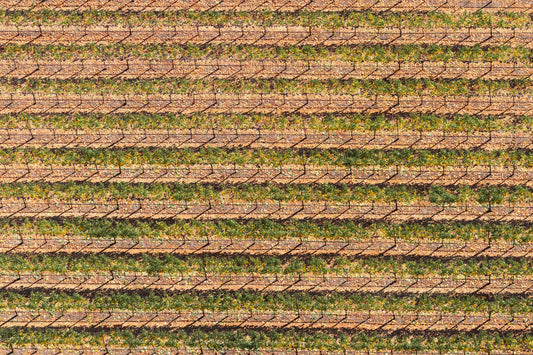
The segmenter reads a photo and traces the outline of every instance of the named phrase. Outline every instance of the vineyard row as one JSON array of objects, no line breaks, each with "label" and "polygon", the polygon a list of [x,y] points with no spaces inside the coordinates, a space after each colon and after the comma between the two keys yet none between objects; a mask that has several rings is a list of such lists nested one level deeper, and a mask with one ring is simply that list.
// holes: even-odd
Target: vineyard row
[{"label": "vineyard row", "polygon": [[158,313],[181,315],[223,314],[252,315],[270,314],[278,316],[288,312],[293,319],[300,315],[312,316],[316,319],[327,315],[348,317],[353,316],[389,317],[418,314],[422,318],[428,316],[453,316],[475,317],[507,316],[525,320],[526,315],[533,321],[531,313],[532,298],[517,296],[488,298],[484,296],[404,295],[347,294],[341,293],[318,294],[294,293],[262,293],[245,291],[231,292],[186,292],[182,293],[152,292],[147,293],[106,291],[81,294],[69,291],[55,292],[30,290],[21,292],[3,291],[0,297],[0,317],[10,319],[12,314],[18,310],[54,315],[60,315],[64,312],[115,312],[133,315],[137,314]]},{"label": "vineyard row", "polygon": [[106,175],[105,171],[123,167],[125,175],[134,174],[133,170],[145,169],[146,173],[161,171],[167,171],[169,178],[176,177],[187,178],[187,175],[223,175],[227,171],[241,168],[246,177],[250,171],[259,171],[258,178],[264,178],[271,174],[292,177],[309,174],[311,178],[318,173],[335,176],[337,171],[350,175],[359,176],[361,169],[380,175],[390,170],[410,174],[414,172],[425,173],[440,172],[446,175],[452,170],[462,171],[466,174],[477,173],[483,174],[493,172],[495,177],[512,171],[526,177],[533,164],[533,154],[524,150],[494,151],[445,149],[439,150],[419,150],[407,149],[393,150],[386,152],[374,149],[362,149],[346,150],[330,149],[292,150],[207,147],[196,149],[140,148],[136,147],[110,150],[83,147],[78,149],[49,149],[45,147],[34,148],[0,149],[0,164],[4,169],[5,175],[14,176],[24,171],[31,175],[40,173],[34,171],[39,167],[45,170],[50,166],[73,169],[74,174],[82,166],[91,166],[92,171],[102,170],[102,174]]},{"label": "vineyard row", "polygon": [[412,131],[408,130],[392,131],[384,130],[366,131],[338,131],[296,130],[242,129],[133,129],[129,130],[104,128],[96,130],[90,129],[15,128],[11,129],[0,129],[0,148],[108,148],[149,147],[172,148],[191,148],[214,147],[237,148],[241,147],[273,149],[381,149],[385,150],[398,149],[472,149],[496,150],[533,149],[533,137],[525,131],[506,132],[502,131],[472,132],[456,132],[443,130],[431,131]]},{"label": "vineyard row", "polygon": [[465,258],[480,257],[503,258],[533,258],[533,243],[514,243],[498,241],[475,240],[469,241],[424,241],[417,240],[411,241],[397,240],[389,238],[378,238],[371,240],[328,240],[324,239],[305,240],[293,238],[284,238],[268,240],[251,237],[247,238],[201,238],[179,237],[171,239],[147,238],[93,237],[68,235],[62,236],[50,236],[23,234],[17,236],[3,236],[0,240],[0,252],[14,254],[45,253],[92,254],[110,253],[141,254],[201,255],[208,254],[274,256],[286,255],[297,256],[305,256],[334,255],[350,257],[363,256],[404,256],[446,258]]},{"label": "vineyard row", "polygon": [[121,311],[117,310],[101,311],[77,311],[73,310],[53,311],[10,310],[0,310],[0,327],[25,327],[40,328],[63,327],[88,327],[97,328],[105,327],[160,328],[225,327],[304,329],[328,329],[377,331],[392,332],[401,330],[408,331],[476,331],[480,330],[493,331],[529,331],[533,325],[533,318],[528,314],[478,314],[430,312],[358,312],[346,311],[342,312],[292,311],[226,311],[222,312],[199,310],[174,312],[170,311]]},{"label": "vineyard row", "polygon": [[388,0],[366,0],[362,1],[330,0],[326,1],[312,0],[304,3],[294,0],[285,1],[277,0],[266,1],[254,0],[250,1],[222,0],[216,2],[203,0],[170,1],[162,0],[136,0],[132,1],[120,0],[116,1],[100,0],[76,0],[72,1],[58,0],[46,0],[37,2],[30,0],[1,0],[0,7],[10,10],[30,10],[53,9],[68,11],[93,10],[120,11],[132,12],[145,11],[231,11],[277,11],[281,12],[308,11],[374,11],[378,12],[387,11],[399,12],[406,11],[438,11],[448,13],[474,12],[478,11],[493,12],[505,11],[512,12],[533,13],[533,6],[528,0],[494,0],[490,1],[484,0],[468,0],[464,1],[458,0],[402,0],[392,2]]},{"label": "vineyard row", "polygon": [[10,275],[22,272],[35,275],[62,274],[69,276],[95,274],[127,275],[163,277],[199,277],[207,275],[223,275],[271,277],[292,277],[307,276],[316,278],[357,277],[372,275],[375,279],[397,277],[408,279],[425,278],[433,277],[461,281],[465,279],[496,279],[529,280],[532,275],[531,265],[533,260],[527,259],[470,259],[466,260],[454,259],[443,260],[432,258],[399,258],[389,257],[357,258],[350,259],[342,257],[280,258],[272,256],[263,257],[238,255],[192,255],[188,256],[170,255],[95,255],[63,255],[55,254],[47,255],[37,254],[15,255],[1,255],[1,269],[4,274]]},{"label": "vineyard row", "polygon": [[215,331],[198,329],[177,331],[155,330],[151,332],[133,331],[126,329],[108,329],[91,332],[83,329],[52,328],[47,329],[0,328],[3,341],[0,354],[34,354],[35,352],[49,355],[63,353],[71,355],[78,354],[118,354],[122,355],[137,354],[145,355],[158,353],[188,355],[213,354],[246,355],[336,355],[340,354],[357,355],[411,355],[415,353],[419,355],[440,355],[444,353],[452,355],[480,355],[489,352],[494,355],[531,355],[533,341],[530,334],[522,332],[500,333],[494,332],[452,333],[443,335],[439,334],[432,336],[412,334],[389,335],[378,332],[343,332],[335,333],[307,331],[303,330],[298,332],[272,329],[267,331],[222,329]]},{"label": "vineyard row", "polygon": [[[67,355],[106,355],[111,353],[115,355],[150,355],[161,353],[172,355],[217,355],[222,352],[227,355],[339,355],[339,351],[292,348],[268,349],[256,349],[252,350],[235,348],[227,348],[185,347],[181,348],[161,346],[155,347],[121,347],[114,345],[100,346],[102,347],[81,346],[77,347],[65,346],[56,347],[20,346],[0,349],[0,355],[29,355],[33,354],[46,355],[56,355],[59,353]],[[342,354],[353,355],[413,355],[413,351],[405,350],[351,350],[343,349]],[[526,351],[496,350],[491,349],[491,355],[531,355],[533,352]],[[446,354],[453,355],[478,355],[485,354],[486,350],[480,351],[457,351],[446,351]],[[426,350],[420,351],[416,350],[416,355],[442,355],[443,351],[433,350]]]},{"label": "vineyard row", "polygon": [[48,29],[59,26],[74,27],[99,26],[99,28],[131,28],[142,29],[204,26],[211,28],[237,25],[239,27],[275,27],[279,28],[292,27],[308,27],[325,29],[374,28],[445,29],[477,28],[484,29],[529,29],[533,23],[531,17],[526,13],[493,12],[463,12],[459,14],[447,14],[440,12],[414,12],[402,13],[390,12],[373,13],[369,11],[314,12],[302,11],[289,12],[255,11],[234,13],[217,11],[179,11],[157,12],[92,11],[61,11],[50,9],[30,11],[3,11],[1,24],[9,28],[13,27],[28,26],[33,29],[45,25]]},{"label": "vineyard row", "polygon": [[156,164],[113,166],[78,164],[61,165],[57,164],[28,163],[26,164],[8,164],[0,165],[0,183],[25,182],[37,181],[42,182],[65,182],[72,181],[89,182],[168,183],[175,182],[183,184],[200,183],[221,184],[371,184],[410,185],[479,186],[495,185],[502,186],[524,186],[533,187],[533,169],[525,167],[475,166],[451,166],[431,167],[423,166],[407,167],[399,165],[393,166],[364,166],[346,167],[330,165],[285,165],[279,166],[226,164],[156,165]]},{"label": "vineyard row", "polygon": [[[499,223],[433,223],[425,224],[361,223],[347,222],[336,224],[326,222],[300,221],[276,222],[268,220],[250,221],[220,220],[212,222],[204,221],[180,221],[164,222],[99,219],[95,220],[73,219],[42,219],[22,221],[7,219],[0,219],[0,229],[4,230],[3,238],[7,240],[24,238],[28,244],[33,238],[54,240],[63,238],[66,243],[71,238],[121,239],[139,241],[150,239],[154,242],[172,241],[185,242],[194,240],[206,244],[224,240],[238,244],[245,241],[254,242],[264,241],[268,247],[270,241],[280,242],[284,239],[293,248],[296,244],[308,242],[310,247],[315,242],[321,243],[325,241],[346,242],[354,245],[367,242],[386,243],[395,240],[398,248],[405,243],[412,245],[424,245],[428,243],[444,244],[453,249],[452,244],[461,245],[468,243],[479,245],[483,249],[488,246],[495,249],[521,245],[525,247],[533,242],[533,226]],[[117,241],[117,247],[123,242]]]},{"label": "vineyard row", "polygon": [[84,93],[90,96],[111,95],[115,97],[121,95],[152,95],[166,98],[170,95],[223,95],[267,95],[271,94],[288,95],[312,95],[325,97],[329,95],[342,97],[343,95],[360,97],[389,96],[398,97],[471,97],[488,96],[493,98],[504,97],[524,97],[531,98],[533,94],[533,82],[528,80],[503,81],[497,80],[481,80],[472,82],[465,79],[437,80],[418,79],[400,80],[309,80],[261,79],[213,79],[209,80],[193,79],[171,79],[173,78],[120,80],[81,79],[73,80],[48,79],[44,80],[34,79],[17,79],[11,78],[0,82],[0,91],[6,94],[11,93],[15,95],[33,94],[38,96],[60,94],[77,96]]},{"label": "vineyard row", "polygon": [[119,79],[189,78],[194,79],[222,79],[245,78],[261,79],[280,78],[292,80],[333,79],[363,79],[367,80],[384,79],[419,79],[423,78],[436,79],[481,79],[486,80],[527,79],[533,75],[533,66],[519,63],[483,62],[437,62],[423,61],[418,63],[400,61],[389,63],[372,62],[356,63],[341,61],[320,62],[312,61],[246,60],[229,58],[227,59],[205,59],[145,60],[141,59],[81,60],[59,60],[55,61],[39,60],[0,60],[0,76],[23,79],[29,78],[64,79],[90,78]]},{"label": "vineyard row", "polygon": [[292,46],[297,45],[330,46],[367,44],[374,45],[429,44],[449,46],[521,46],[529,49],[533,48],[533,31],[527,28],[502,29],[498,28],[389,28],[353,27],[349,28],[329,29],[301,26],[223,26],[219,27],[198,25],[194,26],[189,25],[149,27],[88,26],[55,26],[23,27],[4,25],[0,27],[0,44],[40,45],[51,44],[71,45],[98,44],[186,44],[207,44],[228,43],[234,45]]},{"label": "vineyard row", "polygon": [[[468,65],[478,66],[482,73],[490,69],[482,66],[495,62],[492,74],[501,73],[497,67],[503,66],[509,73],[527,71],[531,64],[532,50],[521,47],[500,46],[496,47],[445,46],[416,44],[389,46],[356,45],[327,47],[291,46],[289,48],[246,45],[232,46],[213,44],[200,46],[193,44],[182,45],[162,44],[101,44],[81,45],[73,43],[68,45],[56,45],[52,44],[44,46],[32,45],[6,44],[0,56],[3,65],[15,66],[18,62],[21,70],[31,63],[42,63],[48,65],[56,65],[60,62],[71,63],[92,63],[100,62],[111,63],[110,67],[129,61],[131,66],[152,63],[153,71],[160,67],[154,63],[163,62],[169,70],[172,62],[179,68],[178,63],[188,62],[199,67],[218,63],[225,64],[234,63],[248,70],[247,61],[257,63],[263,61],[270,66],[277,64],[284,66],[285,62],[301,65],[309,62],[314,63],[313,68],[324,66],[329,70],[329,64],[333,63],[338,66],[343,66],[357,64],[363,66],[387,64],[397,67],[398,62],[408,65],[424,65],[424,69],[428,66],[427,72],[434,62],[436,66],[449,62],[451,72],[455,71],[452,67]],[[290,73],[290,67],[284,73]]]},{"label": "vineyard row", "polygon": [[176,276],[167,274],[153,275],[126,273],[117,274],[111,271],[107,273],[52,273],[26,272],[11,273],[3,272],[0,276],[0,288],[7,290],[37,289],[72,290],[76,291],[85,290],[93,291],[102,290],[155,290],[178,291],[237,291],[282,292],[290,291],[315,292],[384,293],[440,294],[521,295],[527,296],[533,294],[533,279],[513,276],[501,277],[480,276],[472,277],[404,277],[391,274],[376,274],[357,276],[322,275],[318,276],[310,275],[291,276],[274,274],[270,275],[258,274],[242,275],[204,274]]},{"label": "vineyard row", "polygon": [[75,206],[93,203],[97,206],[109,201],[108,205],[138,206],[165,206],[170,209],[197,209],[204,205],[241,209],[254,206],[264,208],[272,206],[287,208],[306,206],[311,209],[316,208],[321,211],[349,208],[360,208],[367,205],[395,205],[414,208],[447,206],[466,211],[479,211],[491,206],[498,210],[512,212],[514,207],[518,210],[528,208],[528,203],[533,197],[533,190],[522,186],[512,187],[499,187],[489,186],[474,188],[463,186],[457,188],[437,186],[381,186],[359,185],[354,186],[325,184],[310,185],[306,184],[263,185],[243,184],[238,186],[226,184],[213,185],[208,184],[152,183],[127,184],[123,183],[78,183],[72,182],[62,183],[28,182],[22,183],[0,184],[0,197],[5,206],[27,203],[31,205],[47,202],[51,204],[72,200]]},{"label": "vineyard row", "polygon": [[[95,347],[70,347],[66,346],[56,347],[26,347],[20,346],[0,350],[0,355],[28,355],[32,354],[47,355],[56,355],[59,353],[67,355],[106,355],[111,353],[117,355],[152,355],[161,352],[165,354],[180,355],[216,355],[222,352],[227,355],[339,355],[338,351],[297,349],[290,348],[284,349],[257,349],[253,350],[235,349],[216,349],[197,347],[199,348],[174,348],[161,346],[159,347],[139,347],[139,348],[111,346]],[[342,354],[353,355],[412,355],[413,351],[391,350],[344,350]],[[491,355],[531,355],[531,352],[524,352],[491,350]],[[480,355],[485,353],[485,351],[478,351],[448,351],[447,354],[452,355]],[[416,355],[441,355],[443,351],[429,350],[427,351],[417,351]]]},{"label": "vineyard row", "polygon": [[415,353],[419,355],[440,355],[444,353],[452,355],[473,355],[490,353],[494,355],[531,355],[533,339],[529,334],[522,332],[503,333],[487,332],[437,334],[433,336],[409,334],[389,335],[378,332],[343,332],[337,333],[275,330],[261,331],[223,329],[216,331],[198,329],[178,331],[155,330],[151,332],[133,331],[122,329],[110,329],[92,332],[81,329],[52,328],[48,330],[40,329],[0,328],[3,341],[0,354],[12,353],[29,355],[36,352],[49,355],[63,353],[71,355],[78,354],[117,354],[121,355],[138,354],[146,355],[158,353],[188,355],[213,354],[244,355],[337,355],[341,354],[354,355],[411,355]]},{"label": "vineyard row", "polygon": [[264,141],[267,137],[261,133],[271,135],[280,134],[284,136],[295,135],[293,144],[310,139],[321,141],[335,141],[336,136],[341,135],[345,141],[352,137],[357,138],[361,134],[374,136],[393,135],[399,139],[405,139],[404,135],[419,135],[428,133],[442,137],[448,134],[457,135],[460,140],[464,138],[479,139],[494,137],[525,139],[529,137],[530,128],[533,123],[533,116],[510,116],[440,115],[415,113],[395,114],[374,114],[366,113],[336,114],[332,113],[307,115],[293,114],[274,115],[263,113],[240,114],[224,113],[205,113],[199,112],[187,115],[167,113],[163,114],[135,113],[117,114],[90,114],[74,113],[52,114],[0,114],[0,134],[16,137],[21,134],[65,135],[65,131],[80,131],[83,135],[87,134],[102,136],[106,134],[112,135],[120,133],[123,141],[131,136],[141,135],[146,136],[171,134],[184,135],[186,140],[193,140],[201,136],[208,140],[216,141],[220,135],[226,136],[225,140],[237,140],[233,135],[253,136],[253,140]]},{"label": "vineyard row", "polygon": [[199,112],[222,113],[312,113],[410,113],[414,112],[438,114],[517,115],[533,115],[533,101],[530,96],[494,96],[490,95],[476,96],[398,96],[376,95],[372,97],[353,95],[285,94],[201,94],[139,95],[59,95],[33,94],[20,94],[0,95],[0,114],[17,113],[128,113],[132,112],[161,113],[169,112],[185,114]]},{"label": "vineyard row", "polygon": [[0,218],[70,218],[75,217],[94,218],[141,219],[188,219],[205,220],[228,219],[259,219],[268,218],[274,220],[299,219],[319,219],[404,222],[409,221],[468,221],[533,222],[533,206],[523,205],[506,205],[483,206],[466,204],[457,206],[444,206],[416,204],[407,205],[389,204],[370,204],[336,203],[327,201],[294,203],[278,202],[203,202],[173,201],[169,202],[138,200],[134,202],[115,200],[104,200],[88,202],[53,200],[0,199]]}]

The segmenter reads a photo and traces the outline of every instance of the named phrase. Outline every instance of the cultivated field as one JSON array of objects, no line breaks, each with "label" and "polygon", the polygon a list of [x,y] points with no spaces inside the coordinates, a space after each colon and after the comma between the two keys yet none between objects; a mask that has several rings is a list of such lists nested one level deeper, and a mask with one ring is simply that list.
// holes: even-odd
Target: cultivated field
[{"label": "cultivated field", "polygon": [[533,25],[533,2],[525,0],[265,0],[170,0],[0,0],[0,229],[0,354],[360,355],[533,355]]}]

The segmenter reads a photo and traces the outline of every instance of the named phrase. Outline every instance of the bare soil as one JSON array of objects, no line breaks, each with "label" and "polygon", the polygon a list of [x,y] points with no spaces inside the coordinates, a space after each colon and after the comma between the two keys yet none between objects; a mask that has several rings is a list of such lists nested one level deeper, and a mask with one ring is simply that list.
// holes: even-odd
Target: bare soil
[{"label": "bare soil", "polygon": [[393,166],[388,167],[370,166],[346,168],[341,166],[315,165],[284,165],[280,166],[203,164],[185,165],[128,165],[119,167],[110,165],[101,166],[95,165],[46,165],[38,163],[14,164],[0,166],[0,183],[39,181],[52,182],[83,181],[90,182],[167,183],[171,182],[192,183],[239,184],[243,183],[308,184],[318,183],[341,184],[373,184],[408,185],[435,184],[448,186],[477,185],[533,186],[533,169],[524,167],[478,166],[409,167]]},{"label": "bare soil", "polygon": [[268,114],[295,113],[311,114],[316,113],[396,113],[414,112],[438,114],[515,115],[533,115],[533,99],[528,96],[473,96],[469,97],[457,96],[409,96],[399,97],[380,95],[372,97],[345,94],[335,95],[309,94],[232,94],[228,93],[218,94],[209,93],[156,95],[45,95],[37,94],[13,94],[0,96],[0,114],[17,113],[108,113],[128,113],[133,112],[156,113],[172,112],[184,114],[198,112],[227,113],[244,113],[259,112]]},{"label": "bare soil", "polygon": [[410,62],[382,63],[376,62],[354,63],[339,61],[316,61],[242,60],[236,58],[210,59],[145,60],[137,58],[132,59],[80,60],[53,61],[49,60],[0,60],[0,76],[19,78],[73,79],[82,78],[96,78],[151,79],[164,77],[198,79],[221,79],[244,78],[266,79],[275,78],[306,80],[319,79],[418,79],[422,78],[439,79],[453,79],[457,78],[495,80],[530,78],[533,74],[533,67],[523,63],[479,62]]},{"label": "bare soil", "polygon": [[157,0],[153,1],[137,0],[133,1],[125,0],[106,1],[102,0],[92,0],[88,1],[80,0],[67,1],[61,0],[45,0],[37,2],[29,0],[1,0],[0,7],[11,10],[26,10],[53,9],[69,11],[91,10],[122,11],[176,11],[180,10],[203,11],[209,10],[218,11],[253,11],[262,10],[291,12],[300,10],[315,11],[343,11],[350,10],[361,11],[370,10],[378,12],[385,11],[436,11],[450,13],[474,12],[481,10],[488,12],[507,11],[533,13],[533,5],[527,0],[429,0],[422,1],[414,0],[391,1],[387,0],[368,0],[360,1],[336,0],[328,1],[312,0],[303,3],[295,0],[272,0],[268,1],[254,0],[243,1],[233,0],[212,1],[208,0],[199,1],[189,0],[184,1]]},{"label": "bare soil", "polygon": [[320,131],[308,129],[304,130],[228,129],[130,129],[67,130],[44,128],[27,129],[21,128],[0,129],[0,148],[78,148],[82,147],[95,148],[159,147],[166,148],[192,148],[207,147],[248,148],[311,149],[379,149],[387,150],[398,149],[477,149],[489,150],[512,149],[533,149],[533,136],[526,131],[509,132],[503,131],[481,132],[419,131],[402,130],[398,131]]},{"label": "bare soil", "polygon": [[342,312],[336,311],[327,312],[311,311],[227,311],[222,312],[195,310],[165,311],[154,312],[146,311],[122,311],[118,310],[100,311],[87,311],[3,310],[0,314],[1,327],[30,327],[34,328],[77,327],[105,328],[112,327],[150,328],[221,327],[318,329],[365,330],[382,330],[391,332],[401,330],[413,331],[450,330],[467,331],[478,330],[521,331],[530,330],[533,322],[530,315],[487,314],[483,313],[411,312],[364,311],[355,312],[351,311]]},{"label": "bare soil", "polygon": [[453,277],[426,276],[422,277],[405,277],[388,274],[379,274],[355,276],[325,275],[262,275],[220,275],[203,274],[193,275],[157,275],[104,273],[98,274],[59,274],[17,273],[9,274],[4,272],[0,276],[0,286],[6,289],[28,289],[37,288],[63,290],[148,290],[154,289],[174,291],[253,290],[263,292],[297,291],[312,292],[329,292],[333,291],[344,292],[394,293],[465,294],[512,294],[531,295],[533,291],[533,279],[526,277]]},{"label": "bare soil", "polygon": [[400,222],[425,220],[442,221],[509,221],[533,222],[533,206],[526,204],[506,205],[484,206],[467,204],[455,206],[439,206],[423,203],[407,205],[362,203],[364,204],[325,202],[287,202],[263,201],[254,202],[232,201],[223,202],[175,201],[128,200],[86,201],[36,200],[9,199],[0,200],[0,217],[37,218],[75,217],[94,218],[109,218],[128,219],[132,218],[213,220],[218,219],[258,219],[267,218],[275,220],[284,220],[288,218],[301,219],[341,219],[374,221],[378,220]]},{"label": "bare soil", "polygon": [[294,256],[317,255],[370,256],[403,256],[443,258],[498,257],[533,258],[533,243],[516,243],[480,240],[464,241],[454,240],[446,241],[416,240],[410,241],[379,238],[368,240],[323,240],[313,239],[305,240],[287,237],[278,239],[232,238],[223,239],[215,237],[207,239],[181,238],[170,238],[165,239],[145,238],[132,239],[118,238],[93,238],[81,236],[60,236],[22,235],[18,236],[3,236],[0,240],[0,252],[15,254],[40,253],[97,254],[101,253],[150,254],[195,255],[201,254],[230,255],[289,255]]},{"label": "bare soil", "polygon": [[176,27],[170,26],[146,27],[120,27],[115,25],[82,27],[74,26],[47,25],[39,27],[20,27],[4,25],[0,28],[0,44],[31,44],[35,45],[58,44],[64,45],[73,44],[112,44],[116,43],[133,44],[174,44],[178,45],[190,43],[203,44],[226,43],[246,45],[274,45],[278,46],[305,45],[324,46],[365,44],[374,45],[435,44],[449,46],[497,46],[506,45],[533,48],[533,30],[526,28],[505,29],[501,28],[389,28],[358,27],[329,29],[316,27],[296,26],[249,26],[227,25],[221,27],[181,25]]}]

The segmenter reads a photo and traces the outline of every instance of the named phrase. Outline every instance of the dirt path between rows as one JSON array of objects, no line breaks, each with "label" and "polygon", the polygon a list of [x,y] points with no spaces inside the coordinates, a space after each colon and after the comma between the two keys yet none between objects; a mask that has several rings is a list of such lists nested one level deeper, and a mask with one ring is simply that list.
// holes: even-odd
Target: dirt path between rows
[{"label": "dirt path between rows", "polygon": [[317,255],[340,255],[352,257],[365,256],[401,256],[447,258],[463,258],[480,257],[501,258],[505,257],[524,258],[533,258],[533,243],[515,243],[500,241],[489,241],[481,239],[468,241],[457,240],[411,240],[383,238],[338,240],[284,237],[276,239],[260,239],[252,236],[248,237],[222,238],[218,236],[199,238],[185,236],[179,237],[151,238],[143,237],[134,239],[79,236],[52,236],[24,234],[16,236],[5,235],[0,238],[0,252],[14,254],[42,253],[95,254],[105,253],[140,254],[206,255],[211,254],[222,255],[290,255],[294,256]]},{"label": "dirt path between rows", "polygon": [[272,183],[277,184],[373,184],[399,185],[490,186],[496,185],[513,186],[533,186],[533,168],[510,166],[399,166],[360,166],[348,167],[329,165],[286,165],[276,166],[262,165],[206,164],[166,165],[125,165],[121,166],[105,165],[87,165],[77,164],[67,165],[36,163],[8,164],[0,165],[0,183],[40,181],[47,182],[66,182],[70,181],[91,182],[162,183],[178,182],[185,183],[239,184],[247,183],[254,184]]},{"label": "dirt path between rows", "polygon": [[443,331],[447,330],[462,331],[482,330],[519,331],[532,330],[533,318],[531,314],[507,314],[469,313],[390,311],[285,311],[241,310],[216,311],[194,310],[164,311],[123,311],[119,310],[97,311],[84,311],[66,310],[62,311],[28,310],[5,310],[0,311],[0,327],[30,327],[34,328],[79,327],[89,327],[93,328],[112,327],[152,328],[221,327],[320,329],[360,330],[393,332],[398,330],[417,331]]},{"label": "dirt path between rows", "polygon": [[454,13],[473,12],[481,10],[485,12],[494,12],[505,11],[529,13],[533,13],[533,4],[527,0],[423,0],[402,0],[398,1],[384,0],[361,0],[357,1],[343,0],[330,0],[326,1],[314,0],[303,2],[295,0],[271,0],[267,1],[257,0],[240,1],[236,0],[220,0],[216,1],[204,0],[199,1],[191,0],[172,1],[168,0],[154,0],[150,1],[140,0],[115,0],[111,1],[101,0],[41,0],[37,2],[30,0],[1,0],[0,7],[11,10],[30,10],[51,9],[69,11],[91,10],[112,11],[180,11],[184,10],[197,11],[266,11],[291,12],[303,10],[310,11],[373,11],[377,12],[388,11],[398,12],[403,11],[437,11],[447,13]]},{"label": "dirt path between rows", "polygon": [[113,129],[101,128],[97,130],[80,129],[72,130],[45,128],[14,128],[10,129],[0,129],[0,148],[78,148],[82,147],[95,148],[159,147],[164,148],[187,148],[216,147],[237,148],[242,147],[272,149],[377,149],[389,150],[396,149],[480,149],[484,150],[533,149],[533,136],[527,131],[503,131],[457,132],[440,130],[434,131],[412,131],[408,130],[390,131],[381,130],[371,131],[321,131],[309,129],[303,130],[233,129]]},{"label": "dirt path between rows", "polygon": [[15,199],[5,198],[0,200],[0,217],[37,218],[79,217],[88,218],[147,219],[205,220],[228,219],[260,219],[267,218],[275,220],[298,219],[324,219],[403,222],[424,220],[439,221],[498,221],[533,222],[533,205],[527,204],[485,206],[468,204],[452,206],[439,206],[422,202],[406,205],[364,202],[360,203],[339,203],[331,201],[313,202],[287,202],[265,201],[250,202],[236,201],[188,201],[116,200],[70,201],[50,199],[46,200]]},{"label": "dirt path between rows", "polygon": [[208,26],[193,26],[189,24],[176,26],[140,27],[121,27],[116,25],[83,27],[79,26],[44,25],[39,27],[8,25],[0,25],[0,44],[27,44],[38,45],[55,44],[64,45],[75,44],[79,45],[92,44],[186,44],[190,43],[201,44],[226,43],[236,45],[262,45],[273,46],[309,45],[318,46],[349,45],[367,44],[372,45],[430,44],[449,46],[522,46],[526,48],[533,48],[533,30],[526,28],[505,29],[501,28],[384,28],[358,27],[330,29],[317,27],[297,26],[258,26],[254,25],[238,26],[225,25],[220,27]]},{"label": "dirt path between rows", "polygon": [[149,94],[99,95],[51,94],[45,95],[39,92],[32,94],[0,94],[0,114],[21,113],[38,113],[42,114],[61,113],[163,113],[168,112],[185,114],[199,112],[224,113],[250,113],[257,112],[270,114],[281,113],[301,113],[305,114],[322,113],[408,113],[413,112],[437,114],[516,115],[533,115],[533,98],[527,95],[469,96],[390,96],[386,95],[364,96],[352,94],[323,95],[319,94],[258,94],[204,93],[157,95]]},{"label": "dirt path between rows", "polygon": [[523,63],[479,62],[397,62],[385,63],[375,62],[353,63],[342,61],[318,61],[242,60],[235,58],[211,59],[186,59],[166,60],[118,59],[108,58],[104,60],[96,59],[55,61],[49,60],[0,60],[0,76],[16,78],[76,79],[80,78],[145,79],[163,78],[218,79],[248,78],[261,79],[281,78],[290,80],[363,79],[367,80],[384,79],[419,79],[423,78],[436,79],[479,79],[490,80],[523,79],[533,76],[533,66]]},{"label": "dirt path between rows", "polygon": [[390,293],[467,294],[496,294],[505,295],[510,294],[531,295],[533,291],[533,279],[529,277],[507,276],[508,277],[486,276],[464,277],[459,276],[441,277],[434,276],[430,277],[396,276],[389,274],[377,274],[357,276],[323,275],[279,275],[271,274],[225,275],[199,274],[177,275],[167,274],[157,275],[96,272],[90,272],[86,274],[65,274],[12,272],[6,271],[0,274],[0,287],[7,289],[33,289],[78,290],[161,290],[176,291],[251,290],[265,292],[299,291],[306,292],[361,292],[386,294]]}]

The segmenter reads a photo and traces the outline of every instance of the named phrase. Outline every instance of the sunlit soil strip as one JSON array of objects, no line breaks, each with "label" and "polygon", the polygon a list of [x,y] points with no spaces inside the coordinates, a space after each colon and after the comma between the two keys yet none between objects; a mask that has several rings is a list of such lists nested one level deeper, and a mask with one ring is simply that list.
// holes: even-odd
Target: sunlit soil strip
[{"label": "sunlit soil strip", "polygon": [[340,311],[240,311],[230,310],[221,312],[201,310],[159,311],[128,311],[111,309],[98,311],[76,310],[49,311],[41,310],[0,310],[1,327],[30,327],[34,328],[69,327],[90,327],[95,329],[110,327],[153,328],[226,327],[316,329],[387,331],[444,331],[448,330],[461,331],[484,330],[513,331],[523,331],[531,329],[533,321],[532,315],[526,314],[449,313],[445,312],[411,312],[407,311],[389,312],[370,311],[366,312]]}]

